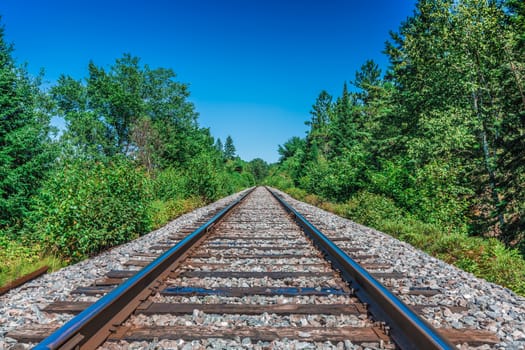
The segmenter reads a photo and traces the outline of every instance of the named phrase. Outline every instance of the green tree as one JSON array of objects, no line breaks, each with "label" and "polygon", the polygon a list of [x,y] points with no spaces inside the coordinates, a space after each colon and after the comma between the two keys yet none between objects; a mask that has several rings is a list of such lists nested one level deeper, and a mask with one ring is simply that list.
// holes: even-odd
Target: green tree
[{"label": "green tree", "polygon": [[332,97],[323,89],[318,96],[314,105],[313,105],[310,113],[311,117],[310,121],[304,123],[310,127],[307,138],[307,153],[310,160],[316,159],[320,150],[322,156],[327,157],[330,152],[330,143],[331,145],[330,136],[329,124],[333,121],[334,115]]},{"label": "green tree", "polygon": [[248,171],[252,174],[253,174],[255,181],[259,184],[268,176],[269,172],[269,165],[263,159],[259,158],[256,158],[248,162]]},{"label": "green tree", "polygon": [[393,35],[394,44],[386,46],[393,66],[391,74],[398,89],[396,98],[399,104],[398,125],[404,136],[402,141],[406,146],[408,155],[415,161],[415,170],[426,168],[437,158],[447,169],[454,169],[454,175],[447,180],[447,192],[456,193],[458,197],[470,195],[471,216],[478,224],[475,230],[479,233],[490,231],[508,243],[515,234],[510,232],[509,220],[516,220],[521,216],[517,198],[523,198],[519,191],[522,180],[511,164],[521,163],[523,152],[511,152],[518,149],[523,131],[523,124],[519,116],[523,106],[523,82],[520,78],[520,55],[515,46],[518,35],[501,3],[487,0],[439,1],[420,0],[414,15],[402,24],[399,33]]},{"label": "green tree", "polygon": [[378,91],[381,86],[381,71],[377,63],[372,60],[368,60],[362,65],[360,70],[355,73],[355,80],[351,83],[355,86],[361,91],[356,94],[357,99],[363,104],[370,104],[370,102],[378,96]]},{"label": "green tree", "polygon": [[87,87],[80,82],[66,76],[61,76],[58,81],[56,86],[51,89],[51,95],[55,103],[55,113],[63,117],[66,123],[66,130],[62,137],[67,153],[74,157],[93,157],[98,158],[113,155],[116,151],[115,146],[112,139],[110,129],[102,115],[99,115],[92,107],[91,97],[89,96]]},{"label": "green tree", "polygon": [[329,133],[332,135],[330,139],[331,143],[330,148],[332,152],[331,157],[341,156],[345,151],[351,148],[355,144],[357,135],[357,126],[353,117],[353,108],[355,105],[355,100],[348,90],[346,81],[343,86],[342,95],[336,101],[334,109],[335,109],[335,114],[333,120],[330,124],[330,129]]},{"label": "green tree", "polygon": [[224,147],[222,142],[220,138],[217,138],[217,139],[215,143],[215,149],[219,152],[222,156],[224,152]]},{"label": "green tree", "polygon": [[233,160],[236,156],[236,149],[234,145],[233,140],[230,135],[228,135],[225,141],[224,148],[224,158],[227,160]]},{"label": "green tree", "polygon": [[305,170],[304,166],[305,160],[305,154],[306,144],[305,140],[296,136],[291,138],[282,145],[278,145],[278,152],[281,156],[279,160],[279,163],[283,171],[289,174],[289,176],[295,185],[298,185],[300,179]]},{"label": "green tree", "polygon": [[281,156],[279,160],[281,163],[290,158],[294,156],[299,152],[304,149],[305,145],[305,141],[299,137],[296,136],[291,138],[282,145],[278,145],[278,152]]},{"label": "green tree", "polygon": [[52,165],[55,157],[52,144],[49,137],[50,130],[49,123],[49,117],[45,110],[47,102],[38,89],[39,82],[29,77],[25,68],[16,66],[12,56],[13,47],[5,42],[3,27],[0,27],[0,92],[0,156],[0,229],[10,225],[20,224],[29,209],[30,198],[37,190],[46,173]]},{"label": "green tree", "polygon": [[66,119],[67,129],[63,138],[76,156],[81,155],[91,157],[109,157],[120,154],[136,159],[149,169],[183,165],[209,145],[209,132],[198,127],[197,122],[197,114],[192,103],[188,102],[189,92],[187,85],[176,81],[174,72],[170,69],[161,68],[153,69],[146,65],[141,65],[139,58],[126,54],[107,69],[97,66],[91,61],[88,66],[89,75],[83,83],[66,76],[61,77],[52,92],[57,108],[55,112]]},{"label": "green tree", "polygon": [[504,241],[513,244],[521,241],[521,250],[525,253],[525,175],[525,140],[523,136],[525,132],[525,62],[523,58],[525,54],[525,4],[521,1],[506,1],[508,7],[506,12],[509,16],[507,19],[509,30],[505,32],[505,36],[499,40],[503,42],[506,60],[500,68],[502,98],[498,98],[499,102],[504,104],[503,110],[504,112],[501,125],[501,151],[498,156],[498,167],[502,170],[501,183],[501,193],[506,204],[506,226],[504,232]]}]

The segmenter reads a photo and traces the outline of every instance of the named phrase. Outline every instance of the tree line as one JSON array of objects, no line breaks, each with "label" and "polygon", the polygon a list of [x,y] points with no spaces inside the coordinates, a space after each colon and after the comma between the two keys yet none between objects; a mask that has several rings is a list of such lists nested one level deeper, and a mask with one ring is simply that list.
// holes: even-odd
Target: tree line
[{"label": "tree line", "polygon": [[412,16],[402,23],[386,43],[385,52],[391,64],[385,73],[371,60],[365,62],[350,83],[350,88],[345,82],[341,95],[336,98],[324,91],[319,94],[312,108],[306,136],[292,138],[279,147],[280,163],[272,181],[283,186],[295,186],[334,202],[344,202],[354,198],[382,198],[393,201],[398,208],[426,223],[435,225],[445,232],[459,232],[482,236],[497,237],[509,247],[520,247],[525,252],[525,4],[518,0],[499,1],[487,0],[419,0]]},{"label": "tree line", "polygon": [[[175,72],[168,68],[152,68],[130,54],[125,54],[107,68],[89,61],[85,78],[79,80],[64,74],[50,87],[42,89],[43,76],[31,77],[24,66],[18,66],[12,56],[14,46],[5,42],[4,28],[0,28],[0,245],[4,254],[18,255],[21,247],[25,255],[54,254],[67,261],[76,261],[143,234],[185,211],[255,184],[263,178],[268,165],[260,158],[247,163],[238,157],[232,138],[228,136],[224,144],[210,135],[210,130],[199,126],[195,106],[188,100],[190,92],[187,84],[177,81]],[[65,128],[60,130],[50,124],[52,116],[64,120]]]}]

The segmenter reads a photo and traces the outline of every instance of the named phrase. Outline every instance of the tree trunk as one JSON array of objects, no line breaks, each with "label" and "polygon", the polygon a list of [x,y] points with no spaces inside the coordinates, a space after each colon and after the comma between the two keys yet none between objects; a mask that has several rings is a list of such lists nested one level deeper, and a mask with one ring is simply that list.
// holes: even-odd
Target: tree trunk
[{"label": "tree trunk", "polygon": [[505,47],[505,51],[511,70],[519,92],[521,97],[523,107],[525,110],[525,93],[521,84],[522,80],[520,76],[520,73],[514,62],[513,58],[507,47]]},{"label": "tree trunk", "polygon": [[503,214],[501,208],[501,201],[500,201],[496,183],[496,179],[495,172],[491,163],[490,147],[487,139],[486,124],[483,120],[482,116],[482,112],[479,103],[479,92],[477,93],[473,93],[473,101],[474,109],[482,125],[482,129],[480,135],[482,145],[485,167],[489,177],[489,184],[491,192],[493,204],[496,212],[501,232],[503,230],[505,223]]}]

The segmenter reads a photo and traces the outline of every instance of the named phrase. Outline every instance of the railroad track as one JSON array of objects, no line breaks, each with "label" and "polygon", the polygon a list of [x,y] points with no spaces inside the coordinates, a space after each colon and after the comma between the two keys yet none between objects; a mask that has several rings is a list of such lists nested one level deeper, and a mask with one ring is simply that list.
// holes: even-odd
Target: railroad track
[{"label": "railroad track", "polygon": [[[56,326],[23,328],[12,331],[7,336],[23,343],[39,343],[35,349],[154,348],[178,348],[187,343],[198,347],[321,348],[342,344],[347,348],[451,349],[456,344],[482,345],[498,343],[499,339],[489,332],[446,329],[435,330],[418,315],[426,308],[442,306],[426,304],[407,306],[389,291],[389,285],[404,277],[361,247],[323,222],[310,221],[266,188],[259,187],[225,207],[215,211],[197,227],[189,227],[173,234],[168,241],[151,246],[148,252],[132,257],[124,264],[127,269],[109,271],[104,278],[93,281],[92,285],[75,289],[73,300],[50,303],[43,310],[49,315],[66,313],[77,315],[50,335]],[[428,288],[414,288],[410,293],[423,298],[438,292]],[[326,228],[326,237],[313,225]]]}]

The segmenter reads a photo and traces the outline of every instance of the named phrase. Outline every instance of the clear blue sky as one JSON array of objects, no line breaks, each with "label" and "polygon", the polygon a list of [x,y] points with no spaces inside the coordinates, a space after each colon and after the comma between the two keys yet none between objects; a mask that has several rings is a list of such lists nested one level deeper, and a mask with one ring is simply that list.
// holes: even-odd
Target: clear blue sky
[{"label": "clear blue sky", "polygon": [[278,159],[277,147],[293,136],[304,136],[311,106],[319,92],[324,89],[334,96],[339,96],[344,81],[350,81],[363,62],[371,57],[384,69],[389,64],[382,52],[389,30],[397,30],[400,23],[412,14],[415,0],[281,0],[152,0],[144,1],[122,0],[0,0],[0,11],[7,41],[15,44],[14,57],[21,63],[27,62],[30,73],[35,74],[44,67],[46,80],[52,84],[63,73],[79,79],[87,76],[87,63],[92,59],[97,65],[108,66],[125,52],[142,58],[142,62],[153,67],[165,67],[174,69],[180,81],[190,84],[191,98],[200,114],[199,125],[210,128],[213,135],[223,140],[231,134],[239,155],[246,160],[260,157],[271,163]]}]

